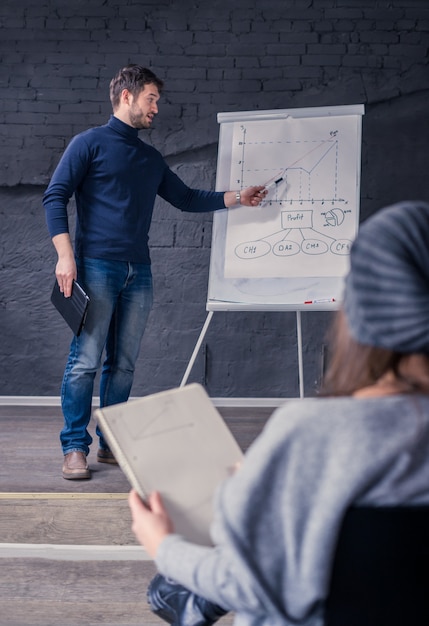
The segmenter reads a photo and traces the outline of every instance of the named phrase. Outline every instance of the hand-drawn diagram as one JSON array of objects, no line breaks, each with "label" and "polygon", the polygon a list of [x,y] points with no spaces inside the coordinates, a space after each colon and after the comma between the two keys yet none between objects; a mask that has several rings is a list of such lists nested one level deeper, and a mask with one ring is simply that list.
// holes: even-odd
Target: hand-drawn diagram
[{"label": "hand-drawn diagram", "polygon": [[231,168],[230,188],[234,189],[259,184],[265,184],[269,193],[258,208],[239,207],[229,210],[225,254],[225,276],[231,278],[299,277],[320,276],[343,276],[348,268],[350,248],[358,227],[357,189],[359,184],[358,141],[358,128],[356,119],[348,116],[326,116],[315,118],[297,118],[289,117],[274,124],[262,120],[234,123]]}]

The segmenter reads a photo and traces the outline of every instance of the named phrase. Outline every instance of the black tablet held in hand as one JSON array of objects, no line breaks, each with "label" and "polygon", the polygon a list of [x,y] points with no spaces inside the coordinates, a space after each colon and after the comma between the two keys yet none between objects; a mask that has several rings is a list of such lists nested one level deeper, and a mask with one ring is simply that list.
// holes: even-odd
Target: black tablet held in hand
[{"label": "black tablet held in hand", "polygon": [[60,290],[56,279],[51,296],[51,301],[67,323],[75,335],[78,337],[84,326],[90,298],[76,281],[73,281],[72,295],[66,298]]}]

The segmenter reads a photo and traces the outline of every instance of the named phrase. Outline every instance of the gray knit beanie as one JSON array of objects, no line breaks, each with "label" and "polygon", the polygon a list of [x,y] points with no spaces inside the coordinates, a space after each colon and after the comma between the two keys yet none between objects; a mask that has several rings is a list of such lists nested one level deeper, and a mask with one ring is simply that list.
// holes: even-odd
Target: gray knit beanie
[{"label": "gray knit beanie", "polygon": [[351,248],[350,271],[345,282],[343,306],[352,336],[360,343],[384,348],[403,353],[429,353],[429,204],[417,201],[406,201],[382,209],[363,223]]}]

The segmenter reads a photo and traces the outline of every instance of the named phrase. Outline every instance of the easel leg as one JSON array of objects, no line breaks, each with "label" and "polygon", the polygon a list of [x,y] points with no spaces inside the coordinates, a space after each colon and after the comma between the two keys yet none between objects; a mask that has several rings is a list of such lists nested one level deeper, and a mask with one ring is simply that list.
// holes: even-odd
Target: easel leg
[{"label": "easel leg", "polygon": [[207,316],[206,320],[201,331],[200,335],[195,347],[188,365],[182,380],[180,387],[185,386],[197,356],[203,340],[208,328],[213,315],[213,311],[210,311]]},{"label": "easel leg", "polygon": [[304,393],[303,370],[303,362],[302,343],[302,339],[301,316],[301,311],[296,311],[297,327],[297,334],[298,356],[298,362],[299,382],[300,398],[304,398]]}]

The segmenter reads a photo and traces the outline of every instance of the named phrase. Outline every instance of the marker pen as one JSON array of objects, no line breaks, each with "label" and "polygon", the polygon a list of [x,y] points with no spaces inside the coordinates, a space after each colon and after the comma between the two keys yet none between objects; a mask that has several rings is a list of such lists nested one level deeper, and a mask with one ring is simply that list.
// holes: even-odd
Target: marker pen
[{"label": "marker pen", "polygon": [[335,302],[335,299],[333,298],[328,298],[326,299],[320,299],[305,301],[304,304],[313,304],[324,303]]},{"label": "marker pen", "polygon": [[275,188],[278,184],[284,180],[283,176],[265,185],[265,189],[267,190],[273,188]]}]

